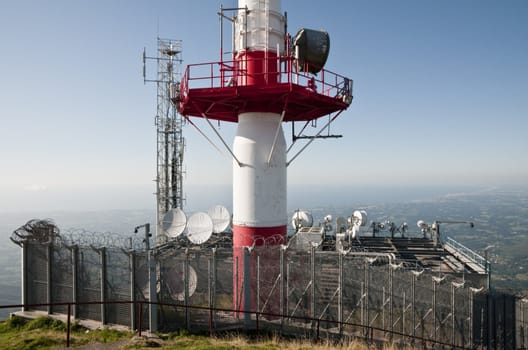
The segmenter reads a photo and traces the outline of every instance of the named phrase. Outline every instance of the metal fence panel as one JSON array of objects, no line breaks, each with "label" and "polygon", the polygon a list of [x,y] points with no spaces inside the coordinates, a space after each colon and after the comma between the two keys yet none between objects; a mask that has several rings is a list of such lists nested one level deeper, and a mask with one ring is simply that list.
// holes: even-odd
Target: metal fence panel
[{"label": "metal fence panel", "polygon": [[[48,302],[48,245],[43,245],[36,243],[31,243],[27,243],[27,288],[26,286],[27,300],[27,304],[40,304]],[[46,311],[49,309],[45,306],[39,306],[32,309],[37,310]]]},{"label": "metal fence panel", "polygon": [[[385,254],[323,251],[312,245],[308,251],[278,246],[263,246],[251,248],[199,248],[171,249],[155,255],[158,299],[163,305],[158,312],[160,329],[170,331],[185,329],[196,331],[253,328],[272,331],[280,330],[298,336],[314,336],[315,328],[320,335],[355,336],[382,341],[390,340],[403,344],[411,344],[413,335],[431,345],[436,341],[453,347],[506,349],[527,348],[528,300],[508,293],[488,293],[484,290],[472,288],[473,281],[456,276],[412,269]],[[140,310],[127,303],[102,305],[81,303],[103,301],[144,302],[142,312],[142,329],[148,328],[149,272],[146,252],[132,252],[111,248],[53,246],[26,242],[26,285],[27,303],[36,304],[51,302],[59,303],[79,301],[76,317],[135,327]],[[63,313],[68,312],[65,306],[37,307],[32,309]],[[248,316],[235,310],[254,312]],[[255,311],[261,312],[258,325]],[[212,311],[208,308],[225,309]]]},{"label": "metal fence panel", "polygon": [[[51,288],[51,302],[56,303],[73,302],[73,280],[74,252],[70,249],[64,246],[52,246],[51,278],[52,287]],[[67,305],[63,305],[59,306],[52,306],[50,311],[58,313],[67,313]]]},{"label": "metal fence panel", "polygon": [[[129,254],[117,249],[108,249],[106,252],[106,274],[105,289],[107,301],[132,301],[131,288],[131,259]],[[106,306],[107,323],[131,326],[131,305],[126,303],[111,303]]]},{"label": "metal fence panel", "polygon": [[[100,254],[95,250],[90,247],[80,247],[79,249],[78,280],[78,289],[77,293],[79,302],[88,302],[101,301],[101,274],[102,268]],[[81,318],[102,321],[101,305],[93,304],[82,304],[78,306],[78,317]]]}]

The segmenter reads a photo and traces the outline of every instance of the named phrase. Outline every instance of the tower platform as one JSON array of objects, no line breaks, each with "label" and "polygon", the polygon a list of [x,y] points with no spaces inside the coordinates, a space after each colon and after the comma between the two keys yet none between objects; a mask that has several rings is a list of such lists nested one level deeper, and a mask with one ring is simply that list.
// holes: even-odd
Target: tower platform
[{"label": "tower platform", "polygon": [[238,84],[237,81],[244,81],[248,74],[241,70],[231,69],[231,65],[224,62],[215,62],[188,66],[182,79],[178,95],[172,97],[173,102],[178,105],[179,111],[184,116],[206,117],[210,119],[232,122],[238,122],[238,115],[247,112],[268,112],[280,114],[285,111],[283,121],[309,121],[336,112],[347,109],[352,100],[352,80],[329,71],[322,70],[317,76],[303,72],[297,72],[291,69],[290,63],[284,71],[264,73],[269,77],[270,82],[265,84],[251,85]]}]

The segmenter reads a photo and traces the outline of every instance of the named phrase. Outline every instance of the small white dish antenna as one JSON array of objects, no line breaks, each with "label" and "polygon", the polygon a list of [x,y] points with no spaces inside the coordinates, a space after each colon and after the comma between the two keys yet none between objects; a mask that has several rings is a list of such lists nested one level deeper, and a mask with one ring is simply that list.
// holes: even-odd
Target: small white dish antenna
[{"label": "small white dish antenna", "polygon": [[367,223],[367,214],[365,210],[357,210],[353,212],[352,219],[354,226],[365,226]]},{"label": "small white dish antenna", "polygon": [[293,215],[292,218],[292,222],[291,220],[292,225],[295,230],[298,230],[303,227],[312,227],[313,223],[313,219],[312,215],[308,212],[303,210],[296,210]]},{"label": "small white dish antenna", "polygon": [[187,238],[194,244],[202,244],[206,242],[211,237],[213,230],[213,221],[210,216],[206,213],[202,212],[197,212],[192,215],[188,220],[187,225]]},{"label": "small white dish antenna", "polygon": [[179,236],[184,232],[187,222],[187,218],[184,212],[180,208],[176,208],[168,211],[163,218],[162,223],[162,227],[163,231],[167,236],[171,238],[175,238]]},{"label": "small white dish antenna", "polygon": [[424,231],[428,230],[429,226],[425,221],[421,220],[420,220],[417,222],[417,226],[423,231]]},{"label": "small white dish antenna", "polygon": [[225,231],[230,225],[231,221],[231,217],[229,212],[227,208],[221,205],[216,205],[208,210],[207,214],[211,217],[213,224],[213,233],[221,233]]},{"label": "small white dish antenna", "polygon": [[345,233],[347,229],[347,221],[344,217],[340,216],[336,219],[336,233]]}]

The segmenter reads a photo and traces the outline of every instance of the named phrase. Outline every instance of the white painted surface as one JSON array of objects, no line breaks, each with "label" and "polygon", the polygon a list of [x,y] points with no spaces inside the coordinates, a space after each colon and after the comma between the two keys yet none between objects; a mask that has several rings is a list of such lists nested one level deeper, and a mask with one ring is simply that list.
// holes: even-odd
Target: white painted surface
[{"label": "white painted surface", "polygon": [[246,16],[245,10],[239,10],[236,20],[235,51],[239,53],[243,51],[247,48],[251,51],[277,51],[277,46],[282,54],[284,50],[285,24],[285,19],[281,11],[281,0],[239,0],[239,8],[244,8],[247,6],[249,12]]},{"label": "white painted surface", "polygon": [[[237,132],[235,137],[233,149],[234,153],[243,166],[239,167],[237,163],[233,161],[233,225],[259,227],[270,227],[287,225],[287,196],[286,145],[279,114],[269,113],[249,112],[240,115]],[[280,128],[279,134],[269,166],[268,159],[277,129]]]}]

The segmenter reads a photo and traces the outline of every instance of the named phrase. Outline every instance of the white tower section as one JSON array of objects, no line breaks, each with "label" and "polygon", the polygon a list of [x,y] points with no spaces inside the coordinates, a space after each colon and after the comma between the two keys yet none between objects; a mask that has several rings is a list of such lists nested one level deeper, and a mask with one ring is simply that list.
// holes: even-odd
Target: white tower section
[{"label": "white tower section", "polygon": [[[272,113],[249,112],[240,115],[237,132],[234,142],[234,153],[243,166],[239,167],[235,160],[233,164],[233,210],[236,215],[233,219],[234,225],[254,227],[275,227],[287,224],[286,189],[287,178],[286,169],[286,145],[280,122],[280,115]],[[271,160],[268,165],[268,160],[277,130],[279,128],[279,135],[272,154]]]},{"label": "white tower section", "polygon": [[[233,151],[241,166],[237,162],[233,162],[233,247],[251,246],[258,239],[258,243],[270,236],[281,235],[285,237],[287,224],[287,193],[286,148],[280,114],[256,111],[241,113],[238,118],[238,127],[234,142]],[[281,0],[239,0],[239,7],[248,10],[240,10],[237,17],[235,37],[235,57],[240,66],[247,72],[237,84],[242,85],[264,85],[277,82],[278,70],[276,57],[280,55],[284,49],[285,33],[284,18],[281,14]]]},{"label": "white tower section", "polygon": [[248,13],[242,10],[239,11],[236,21],[235,51],[239,53],[247,49],[253,51],[263,51],[261,52],[272,51],[277,53],[277,48],[283,53],[285,41],[285,21],[284,17],[281,13],[281,0],[239,0],[239,8],[248,8]]}]

